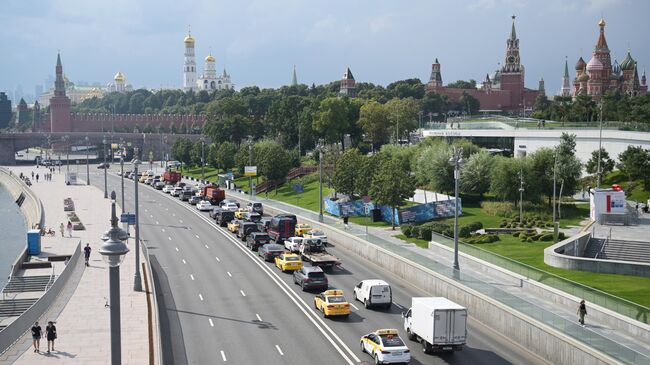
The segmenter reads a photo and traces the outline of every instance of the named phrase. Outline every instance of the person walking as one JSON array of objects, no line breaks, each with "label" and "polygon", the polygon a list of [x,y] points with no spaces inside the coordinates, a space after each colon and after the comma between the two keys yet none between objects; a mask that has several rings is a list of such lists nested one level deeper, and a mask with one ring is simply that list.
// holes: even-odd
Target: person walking
[{"label": "person walking", "polygon": [[72,237],[72,234],[73,226],[71,222],[72,221],[68,221],[67,226],[67,230],[69,238],[70,237]]},{"label": "person walking", "polygon": [[89,260],[92,248],[88,245],[90,244],[88,242],[87,244],[84,248],[85,264],[87,266],[89,266]]},{"label": "person walking", "polygon": [[40,342],[40,340],[42,336],[42,329],[39,324],[38,322],[35,322],[31,329],[33,341],[34,352],[39,352]]},{"label": "person walking", "polygon": [[64,223],[61,223],[60,225],[60,229],[61,237],[64,237],[64,230],[65,228]]},{"label": "person walking", "polygon": [[585,323],[584,318],[587,313],[585,301],[584,299],[580,302],[577,313],[579,316],[579,322],[584,328]]},{"label": "person walking", "polygon": [[49,321],[45,331],[48,345],[48,349],[47,352],[49,355],[50,351],[50,344],[51,346],[51,351],[55,351],[54,346],[54,341],[57,337],[56,326],[55,327],[53,321]]},{"label": "person walking", "polygon": [[31,172],[32,180],[34,180],[35,173],[33,171]]}]

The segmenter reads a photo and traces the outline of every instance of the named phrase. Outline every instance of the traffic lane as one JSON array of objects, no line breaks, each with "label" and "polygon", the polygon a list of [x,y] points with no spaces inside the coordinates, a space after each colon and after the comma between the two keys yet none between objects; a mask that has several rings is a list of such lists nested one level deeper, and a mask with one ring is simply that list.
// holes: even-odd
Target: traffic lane
[{"label": "traffic lane", "polygon": [[[317,356],[329,362],[341,363],[341,359],[336,353],[328,349],[327,343],[322,340],[314,330],[297,321],[293,311],[286,311],[287,307],[286,303],[275,304],[267,298],[277,297],[277,293],[263,293],[264,300],[260,301],[255,301],[261,303],[265,301],[270,302],[268,308],[277,308],[277,311],[268,313],[269,318],[279,319],[278,322],[285,323],[291,327],[287,330],[291,335],[287,335],[282,333],[278,336],[273,336],[281,341],[276,344],[272,344],[268,351],[257,351],[252,354],[261,356],[253,358],[248,357],[241,359],[241,363],[248,363],[252,361],[267,361],[274,354],[283,358],[282,361],[292,359],[296,362],[311,356]],[[141,205],[141,236],[147,240],[147,227],[159,226],[157,227],[166,227],[159,230],[155,229],[155,235],[160,235],[152,239],[164,245],[172,245],[165,240],[165,234],[171,234],[171,231],[175,231],[177,236],[181,236],[185,233],[186,237],[177,237],[173,238],[169,236],[166,238],[172,238],[172,242],[177,241],[181,241],[186,252],[188,248],[198,246],[193,243],[197,243],[196,236],[203,237],[208,237],[216,232],[213,230],[202,231],[198,230],[200,233],[189,233],[197,231],[196,229],[192,230],[191,215],[184,218],[191,224],[184,226],[176,226],[177,223],[185,223],[182,218],[183,214],[167,213],[168,209],[165,207],[164,213],[164,218],[155,217],[155,214],[147,215],[147,212],[153,209],[160,209],[161,201],[166,201],[170,204],[178,204],[165,197],[161,197],[160,195],[147,197],[144,193],[145,199],[145,203]],[[256,348],[268,342],[268,335],[258,341],[253,334],[242,334],[240,329],[235,336],[231,336],[235,341],[227,347],[235,348],[235,353],[250,354],[246,349],[250,343],[257,344]],[[221,262],[228,261],[235,263],[239,267],[243,266],[236,261],[244,259],[242,255],[235,255],[231,257],[224,256],[222,250],[222,255]],[[196,257],[192,257],[185,255],[183,266],[194,267],[193,262],[197,259],[207,257],[201,254]],[[193,332],[194,326],[192,326],[188,329],[184,330],[184,336],[188,339],[197,337]],[[224,308],[239,308],[243,306],[238,303],[217,306]],[[191,311],[181,309],[176,311],[182,317],[188,314],[197,314],[197,312],[187,313]],[[147,198],[153,199],[152,203],[159,205],[153,208],[146,203]],[[258,321],[262,318],[260,313],[256,313],[253,321]],[[199,228],[206,226],[204,222],[199,222],[194,226]],[[260,286],[247,291],[256,292],[261,291]],[[300,351],[294,351],[296,343],[304,345],[299,347]],[[270,328],[270,326],[263,323],[259,328],[266,329]],[[188,348],[187,351],[190,357],[196,352]],[[192,293],[183,293],[183,298],[192,296]],[[158,219],[157,224],[152,224],[149,220]],[[199,264],[198,267],[210,267],[210,265],[203,264]],[[175,248],[183,249],[175,245],[172,252],[178,252]],[[189,320],[184,318],[183,327],[186,328],[185,323]],[[176,292],[184,290],[182,288],[175,288]],[[226,358],[230,360],[231,356],[226,352]],[[196,248],[199,252],[201,247],[205,247],[205,244]],[[262,288],[269,288],[263,282]],[[247,338],[246,342],[241,341],[241,338]],[[209,296],[204,294],[204,301]],[[201,347],[198,352],[200,352],[205,347]],[[210,355],[206,357],[209,359],[214,355]],[[238,348],[234,346],[242,347],[242,345],[246,348]],[[266,313],[261,309],[257,311]],[[216,327],[216,321],[212,321]],[[282,332],[282,326],[278,329]],[[195,363],[191,359],[189,363]],[[200,275],[196,274],[195,279]],[[299,338],[292,338],[293,335]],[[177,303],[177,308],[181,305]],[[313,349],[320,349],[316,351]]]}]

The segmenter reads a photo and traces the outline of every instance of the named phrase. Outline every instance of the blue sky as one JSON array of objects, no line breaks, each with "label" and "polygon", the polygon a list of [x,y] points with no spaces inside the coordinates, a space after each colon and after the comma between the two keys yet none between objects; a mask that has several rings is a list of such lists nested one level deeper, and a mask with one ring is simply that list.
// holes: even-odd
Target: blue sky
[{"label": "blue sky", "polygon": [[57,50],[61,50],[65,73],[73,80],[109,82],[119,69],[135,87],[180,87],[184,48],[183,41],[189,24],[195,37],[198,66],[203,69],[203,59],[211,49],[220,71],[225,65],[238,88],[250,85],[277,87],[290,82],[293,64],[297,66],[298,80],[303,83],[324,83],[340,78],[346,66],[350,66],[357,80],[383,84],[406,78],[417,77],[427,82],[433,58],[437,57],[442,64],[442,76],[445,83],[460,79],[482,79],[502,62],[512,14],[516,15],[523,63],[526,68],[526,85],[535,89],[541,76],[546,80],[547,93],[554,94],[559,89],[565,56],[569,58],[570,71],[580,55],[589,58],[598,34],[597,22],[603,13],[607,22],[606,35],[612,54],[622,61],[629,46],[641,69],[650,65],[650,45],[643,37],[650,12],[650,2],[645,0],[471,0],[449,1],[428,0],[398,1],[378,0],[342,1],[338,0],[316,1],[280,0],[240,1],[205,0],[188,1],[166,0],[68,0],[46,1],[3,0],[0,6],[0,47],[3,51],[0,60],[0,90],[12,90],[20,83],[27,94],[53,72]]}]

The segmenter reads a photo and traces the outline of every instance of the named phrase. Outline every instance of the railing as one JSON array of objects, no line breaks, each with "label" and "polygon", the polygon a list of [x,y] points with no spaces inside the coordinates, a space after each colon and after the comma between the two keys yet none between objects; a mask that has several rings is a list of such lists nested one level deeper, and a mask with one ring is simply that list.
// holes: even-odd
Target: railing
[{"label": "railing", "polygon": [[[647,317],[650,316],[650,308],[644,306],[596,289],[514,260],[463,242],[459,242],[459,250],[470,255],[526,277],[601,306],[644,323],[650,323]],[[453,247],[453,239],[434,233],[436,242]]]},{"label": "railing", "polygon": [[[569,122],[553,121],[546,120],[541,125],[541,120],[530,118],[514,118],[502,116],[487,116],[476,119],[466,119],[454,120],[455,129],[556,129],[599,129],[601,125],[600,121]],[[606,121],[602,121],[602,128],[606,130],[637,131],[650,132],[650,123],[636,122]],[[426,129],[446,129],[449,123],[439,122],[424,123]]]}]

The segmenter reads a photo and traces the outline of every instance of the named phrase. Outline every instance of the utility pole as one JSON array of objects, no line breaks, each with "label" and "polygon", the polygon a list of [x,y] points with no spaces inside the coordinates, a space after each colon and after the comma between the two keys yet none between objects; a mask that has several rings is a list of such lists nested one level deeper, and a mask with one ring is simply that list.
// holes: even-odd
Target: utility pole
[{"label": "utility pole", "polygon": [[[249,166],[252,166],[252,148],[253,140],[252,136],[249,136],[248,138],[249,154]],[[250,198],[253,199],[253,189],[252,180],[252,176],[253,175],[249,176],[249,184]]]},{"label": "utility pole", "polygon": [[201,180],[204,181],[205,179],[204,169],[205,165],[204,152],[204,138],[202,135],[200,139],[201,143],[201,149],[202,147],[201,154]]},{"label": "utility pole", "polygon": [[519,203],[520,213],[520,224],[523,224],[523,194],[524,190],[523,183],[523,167],[520,171],[520,185],[519,189],[520,197]]},{"label": "utility pole", "polygon": [[134,170],[135,207],[135,247],[136,251],[135,264],[134,287],[134,291],[142,291],[141,279],[140,270],[140,261],[139,254],[140,248],[139,225],[139,200],[138,187],[139,183],[138,174],[138,166],[141,162],[138,158],[138,147],[134,147],[134,158],[133,162]]},{"label": "utility pole", "polygon": [[554,231],[554,242],[557,242],[558,232],[558,228],[556,220],[556,185],[557,163],[557,146],[555,152],[554,156],[553,179],[553,208],[552,219]]},{"label": "utility pole", "polygon": [[322,178],[323,174],[323,154],[324,140],[320,138],[318,143],[319,155],[319,218],[319,222],[323,222],[323,182]]},{"label": "utility pole", "polygon": [[106,151],[106,147],[107,141],[105,136],[104,135],[103,142],[102,140],[104,149],[103,148],[103,153],[104,167],[103,165],[104,173],[104,198],[106,199],[108,198],[107,185],[107,170]]},{"label": "utility pole", "polygon": [[600,187],[602,178],[601,163],[602,136],[603,116],[603,107],[604,103],[601,98],[600,106],[600,110],[599,143],[598,153],[597,170],[597,187]]},{"label": "utility pole", "polygon": [[454,261],[453,266],[455,270],[460,270],[458,256],[458,219],[459,191],[460,169],[464,162],[462,158],[462,148],[455,147],[453,152],[453,156],[448,160],[454,167],[454,179],[455,183],[454,188],[455,192],[454,215],[455,218],[454,223]]},{"label": "utility pole", "polygon": [[87,136],[85,137],[86,145],[86,158],[87,176],[87,185],[90,185],[89,170],[89,137]]},{"label": "utility pole", "polygon": [[123,212],[125,210],[124,199],[124,148],[124,144],[122,139],[120,139],[120,163],[121,175],[120,173],[121,179],[121,208]]}]

